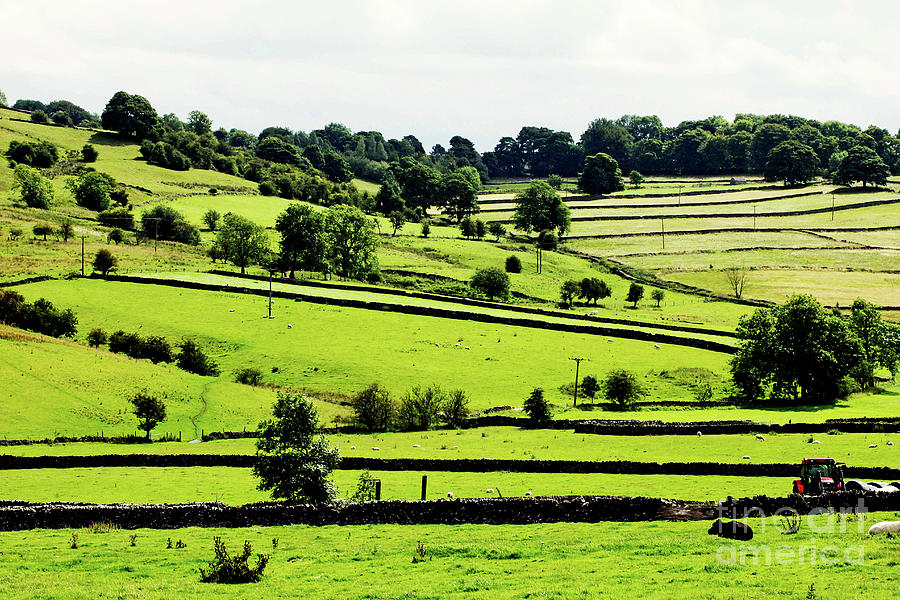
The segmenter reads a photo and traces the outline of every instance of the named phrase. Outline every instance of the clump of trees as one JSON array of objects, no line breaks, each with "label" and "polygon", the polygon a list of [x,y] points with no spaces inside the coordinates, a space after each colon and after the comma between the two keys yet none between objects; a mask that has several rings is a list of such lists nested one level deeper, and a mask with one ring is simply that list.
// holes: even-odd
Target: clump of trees
[{"label": "clump of trees", "polygon": [[169,343],[163,336],[153,336],[143,337],[136,333],[117,330],[108,336],[109,351],[116,353],[121,353],[136,359],[147,359],[154,363],[170,363],[175,362],[179,368],[192,373],[205,376],[217,376],[220,372],[217,364],[209,358],[193,340],[185,340],[178,345],[179,351],[177,355]]},{"label": "clump of trees", "polygon": [[141,229],[144,237],[150,239],[169,240],[190,245],[198,245],[200,241],[199,230],[185,220],[183,216],[176,210],[166,205],[157,205],[141,215]]},{"label": "clump of trees", "polygon": [[9,290],[0,290],[0,323],[36,332],[54,337],[74,337],[76,332],[77,318],[71,309],[58,309],[49,301],[43,298],[28,303],[23,296],[17,292]]},{"label": "clump of trees", "polygon": [[12,140],[10,143],[5,155],[12,166],[19,164],[37,168],[48,168],[54,165],[57,161],[59,157],[57,147],[52,143],[48,141],[24,141]]},{"label": "clump of trees", "polygon": [[513,218],[516,228],[527,233],[533,231],[548,231],[557,230],[560,236],[565,234],[569,230],[570,224],[570,212],[554,188],[544,181],[535,181],[524,190],[515,196],[516,207]]},{"label": "clump of trees", "polygon": [[895,375],[900,358],[900,327],[883,322],[875,307],[861,298],[854,302],[848,319],[827,310],[813,297],[808,295],[793,295],[784,304],[770,309],[760,309],[741,319],[736,332],[741,347],[731,361],[732,377],[742,399],[755,402],[785,402],[805,404],[821,404],[831,402],[872,383],[876,369],[883,368]]},{"label": "clump of trees", "polygon": [[67,186],[73,194],[78,205],[96,211],[106,211],[115,199],[118,203],[124,205],[127,201],[127,193],[119,189],[114,178],[107,174],[94,171],[87,171],[77,177],[68,181]]},{"label": "clump of trees", "polygon": [[356,423],[366,431],[379,432],[394,430],[426,430],[440,423],[456,428],[461,427],[469,413],[468,407],[469,401],[464,391],[459,389],[446,392],[436,385],[422,386],[414,386],[403,395],[399,402],[394,401],[387,390],[377,383],[373,383],[355,395],[351,401]]},{"label": "clump of trees", "polygon": [[618,162],[609,155],[601,152],[585,158],[584,169],[580,175],[578,184],[580,189],[587,194],[596,195],[607,194],[625,189],[622,172]]},{"label": "clump of trees", "polygon": [[20,190],[21,201],[27,206],[33,208],[48,209],[54,195],[52,183],[35,168],[22,164],[17,164],[13,171],[13,188]]},{"label": "clump of trees", "polygon": [[621,409],[626,409],[631,407],[645,393],[636,378],[633,374],[624,369],[611,371],[604,380],[602,386],[604,397],[609,402],[615,407]]}]

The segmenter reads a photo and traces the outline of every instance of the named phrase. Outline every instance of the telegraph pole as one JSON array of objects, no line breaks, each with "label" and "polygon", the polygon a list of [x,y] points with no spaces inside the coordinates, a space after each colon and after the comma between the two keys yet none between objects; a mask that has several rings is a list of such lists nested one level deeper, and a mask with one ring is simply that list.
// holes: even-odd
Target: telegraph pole
[{"label": "telegraph pole", "polygon": [[754,205],[753,208],[753,226],[754,232],[756,229],[756,205]]},{"label": "telegraph pole", "polygon": [[272,283],[273,271],[269,269],[269,285],[268,308],[268,319],[272,319]]},{"label": "telegraph pole", "polygon": [[580,363],[586,358],[580,357],[571,357],[568,359],[576,362],[575,381],[574,389],[573,394],[573,407],[577,405],[577,396],[578,386],[579,376],[578,378]]},{"label": "telegraph pole", "polygon": [[834,191],[832,191],[832,202],[831,219],[833,222],[834,218],[835,202],[835,198]]},{"label": "telegraph pole", "polygon": [[664,217],[661,217],[661,222],[662,242],[662,249],[665,249],[665,236],[664,221]]},{"label": "telegraph pole", "polygon": [[81,237],[81,276],[84,277],[85,273],[85,268],[84,270],[85,262],[85,237],[83,234]]}]

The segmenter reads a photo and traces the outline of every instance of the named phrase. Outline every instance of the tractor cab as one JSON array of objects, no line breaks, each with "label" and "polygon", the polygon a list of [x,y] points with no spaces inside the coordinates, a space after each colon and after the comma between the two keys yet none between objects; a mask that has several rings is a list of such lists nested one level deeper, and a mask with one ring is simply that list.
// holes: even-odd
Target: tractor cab
[{"label": "tractor cab", "polygon": [[826,492],[844,490],[844,481],[841,463],[837,463],[833,458],[809,458],[803,460],[801,464],[801,477],[793,482],[793,493],[808,495],[820,495]]}]

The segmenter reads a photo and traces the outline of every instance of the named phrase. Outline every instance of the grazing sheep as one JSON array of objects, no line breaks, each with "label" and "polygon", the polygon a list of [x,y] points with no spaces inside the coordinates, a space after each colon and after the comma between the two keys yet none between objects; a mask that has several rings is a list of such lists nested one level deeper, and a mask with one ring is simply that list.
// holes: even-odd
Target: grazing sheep
[{"label": "grazing sheep", "polygon": [[744,455],[743,458],[743,459],[747,459],[748,460],[752,458],[748,455]]},{"label": "grazing sheep", "polygon": [[229,309],[229,312],[235,312],[235,309]]},{"label": "grazing sheep", "polygon": [[494,489],[492,488],[488,488],[485,493],[492,494],[494,493]]},{"label": "grazing sheep", "polygon": [[292,327],[292,324],[288,324],[287,327],[287,328],[292,329],[293,325]]},{"label": "grazing sheep", "polygon": [[532,496],[532,492],[530,491],[526,491],[525,494],[525,496]]},{"label": "grazing sheep", "polygon": [[458,445],[454,445],[453,448],[454,449],[458,449]]},{"label": "grazing sheep", "polygon": [[453,499],[454,497],[454,496],[453,492],[449,492],[448,491],[447,496],[449,499]]},{"label": "grazing sheep", "polygon": [[872,448],[877,448],[877,444],[871,444],[867,447]]},{"label": "grazing sheep", "polygon": [[352,450],[356,450],[356,446],[354,445],[355,446],[351,446],[350,449]]},{"label": "grazing sheep", "polygon": [[883,521],[872,525],[868,531],[868,535],[875,535],[883,533],[900,533],[900,521]]},{"label": "grazing sheep", "polygon": [[757,440],[765,441],[765,437],[761,434],[756,434],[755,436]]},{"label": "grazing sheep", "polygon": [[738,521],[725,522],[718,518],[709,529],[707,534],[725,538],[746,541],[753,539],[753,531],[750,526]]},{"label": "grazing sheep", "polygon": [[698,430],[696,435],[697,435],[698,439],[700,437],[702,437],[702,432]]},{"label": "grazing sheep", "polygon": [[380,447],[372,447],[372,450],[375,451],[380,451]]},{"label": "grazing sheep", "polygon": [[597,310],[593,310],[589,312],[589,316],[597,316],[599,315],[599,311]]},{"label": "grazing sheep", "polygon": [[465,347],[466,350],[470,350],[470,347],[468,346]]},{"label": "grazing sheep", "polygon": [[655,349],[659,350],[660,348],[661,347],[657,344],[654,344]]},{"label": "grazing sheep", "polygon": [[441,345],[438,343],[433,344],[437,347],[438,347]]},{"label": "grazing sheep", "polygon": [[608,342],[612,343],[614,340],[610,338],[608,338],[607,341]]},{"label": "grazing sheep", "polygon": [[820,444],[820,441],[818,440],[813,440],[809,443],[814,444]]},{"label": "grazing sheep", "polygon": [[886,445],[891,446],[893,446],[894,445],[892,441],[888,441],[887,443],[886,441]]},{"label": "grazing sheep", "polygon": [[459,342],[455,344],[455,347],[459,347],[461,346],[461,342],[460,344]]},{"label": "grazing sheep", "polygon": [[417,448],[421,447],[420,444],[413,444],[414,449],[415,448]]}]

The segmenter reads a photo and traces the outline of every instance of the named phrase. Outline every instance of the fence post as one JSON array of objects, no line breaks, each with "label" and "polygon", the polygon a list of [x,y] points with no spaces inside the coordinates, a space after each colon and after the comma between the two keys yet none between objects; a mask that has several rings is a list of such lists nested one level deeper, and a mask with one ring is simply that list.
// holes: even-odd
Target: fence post
[{"label": "fence post", "polygon": [[381,499],[381,481],[382,480],[379,479],[375,480],[375,500],[378,501]]},{"label": "fence post", "polygon": [[425,500],[426,498],[427,486],[427,475],[422,475],[421,492],[421,500]]}]

